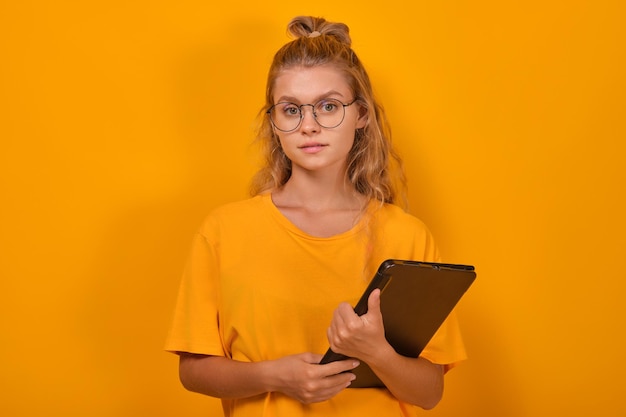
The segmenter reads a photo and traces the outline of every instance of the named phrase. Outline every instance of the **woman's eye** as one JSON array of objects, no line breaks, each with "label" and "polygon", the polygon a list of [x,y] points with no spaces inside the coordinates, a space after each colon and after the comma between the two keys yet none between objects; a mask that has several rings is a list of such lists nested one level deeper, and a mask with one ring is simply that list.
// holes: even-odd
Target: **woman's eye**
[{"label": "woman's eye", "polygon": [[321,103],[318,107],[321,111],[327,113],[332,112],[336,110],[338,106],[337,104],[331,101],[326,101]]},{"label": "woman's eye", "polygon": [[285,106],[283,110],[284,114],[288,116],[295,116],[299,115],[299,109],[297,106],[293,105],[287,105],[289,106]]}]

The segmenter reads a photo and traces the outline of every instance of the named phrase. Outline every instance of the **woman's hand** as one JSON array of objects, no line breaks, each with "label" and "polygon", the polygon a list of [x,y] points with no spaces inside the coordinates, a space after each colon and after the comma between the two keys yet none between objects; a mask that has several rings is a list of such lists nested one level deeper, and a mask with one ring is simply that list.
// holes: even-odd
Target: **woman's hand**
[{"label": "woman's hand", "polygon": [[327,335],[330,346],[334,352],[351,357],[358,358],[366,362],[379,355],[381,351],[392,348],[385,338],[383,320],[380,308],[380,289],[375,289],[368,298],[368,312],[359,317],[348,303],[341,303],[335,311],[331,324],[327,331]]},{"label": "woman's hand", "polygon": [[179,372],[182,383],[188,390],[219,398],[244,398],[269,392],[280,392],[306,404],[328,400],[347,387],[356,376],[348,372],[358,366],[359,361],[351,359],[319,365],[322,355],[307,353],[286,356],[279,359],[256,362],[242,362],[220,356],[197,355],[181,352]]},{"label": "woman's hand", "polygon": [[335,352],[351,357],[357,358],[368,364],[394,396],[402,401],[420,406],[425,409],[433,408],[441,399],[443,391],[443,366],[432,363],[424,358],[411,358],[399,355],[387,341],[384,334],[384,328],[382,316],[380,309],[380,289],[372,292],[368,299],[368,312],[359,317],[348,303],[342,303],[336,310],[327,333],[331,349]]},{"label": "woman's hand", "polygon": [[348,386],[355,378],[354,374],[346,372],[351,370],[358,366],[359,362],[353,359],[338,361],[323,365],[318,365],[323,356],[311,353],[304,353],[285,357],[269,362],[273,368],[272,373],[273,377],[270,383],[270,390],[281,392],[303,403],[307,404],[324,401],[333,397]]}]

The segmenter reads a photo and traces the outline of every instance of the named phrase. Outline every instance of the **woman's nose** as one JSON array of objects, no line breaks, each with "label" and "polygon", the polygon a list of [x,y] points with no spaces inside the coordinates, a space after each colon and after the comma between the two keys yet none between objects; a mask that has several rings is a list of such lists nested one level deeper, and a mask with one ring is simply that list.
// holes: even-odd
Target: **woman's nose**
[{"label": "woman's nose", "polygon": [[303,105],[301,108],[302,121],[301,126],[302,130],[312,131],[316,131],[320,128],[315,117],[314,108],[312,105]]}]

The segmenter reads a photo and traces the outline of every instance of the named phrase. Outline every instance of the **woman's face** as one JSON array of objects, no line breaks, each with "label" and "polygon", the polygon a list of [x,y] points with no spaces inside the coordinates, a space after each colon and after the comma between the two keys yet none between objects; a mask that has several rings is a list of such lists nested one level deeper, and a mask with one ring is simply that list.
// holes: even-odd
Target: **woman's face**
[{"label": "woman's face", "polygon": [[[343,104],[352,103],[355,98],[342,72],[330,66],[307,67],[296,67],[284,70],[278,74],[274,85],[273,104],[288,102],[296,106],[277,106],[276,111],[297,115],[298,106],[304,105],[301,109],[303,116],[301,123],[294,131],[284,132],[273,128],[280,141],[283,150],[292,163],[292,176],[299,170],[312,171],[329,170],[344,175],[347,163],[347,156],[353,145],[356,129],[365,127],[366,116],[360,117],[360,106],[356,103],[345,107],[345,116],[341,124],[332,128],[322,127],[313,116],[313,107],[305,104],[315,104],[324,99],[334,99]],[[321,121],[324,110],[342,112],[341,107],[334,110],[332,104],[323,106],[317,111]]]}]

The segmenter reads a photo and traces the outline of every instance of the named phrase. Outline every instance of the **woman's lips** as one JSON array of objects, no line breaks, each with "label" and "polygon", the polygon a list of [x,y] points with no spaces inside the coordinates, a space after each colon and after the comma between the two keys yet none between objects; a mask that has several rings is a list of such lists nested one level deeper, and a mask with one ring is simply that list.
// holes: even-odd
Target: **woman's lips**
[{"label": "woman's lips", "polygon": [[327,146],[327,145],[319,143],[308,143],[299,147],[303,152],[311,154],[320,152],[323,148]]}]

